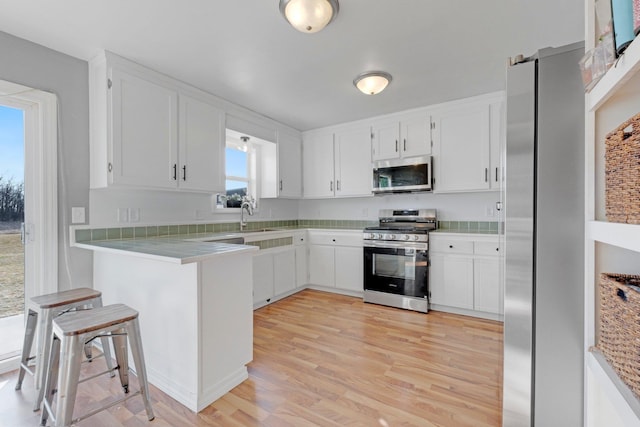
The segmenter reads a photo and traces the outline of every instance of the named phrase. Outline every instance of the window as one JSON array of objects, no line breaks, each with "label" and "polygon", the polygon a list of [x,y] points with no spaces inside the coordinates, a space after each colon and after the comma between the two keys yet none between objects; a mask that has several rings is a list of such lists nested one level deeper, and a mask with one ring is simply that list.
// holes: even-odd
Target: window
[{"label": "window", "polygon": [[258,154],[258,146],[252,142],[252,138],[237,132],[227,129],[226,137],[225,156],[225,193],[217,195],[217,208],[240,208],[243,198],[246,197],[255,200],[257,192],[256,171],[256,166]]},{"label": "window", "polygon": [[225,193],[227,202],[226,207],[240,207],[241,199],[248,195],[250,187],[249,164],[249,158],[248,147],[240,147],[236,144],[227,142],[225,153],[226,163],[226,170]]}]

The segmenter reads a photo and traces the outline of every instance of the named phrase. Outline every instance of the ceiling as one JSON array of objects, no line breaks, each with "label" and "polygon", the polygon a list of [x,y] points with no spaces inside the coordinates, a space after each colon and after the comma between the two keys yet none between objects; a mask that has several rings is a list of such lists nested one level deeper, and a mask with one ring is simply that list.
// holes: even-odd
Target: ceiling
[{"label": "ceiling", "polygon": [[[293,29],[280,14],[277,0],[56,0],[0,0],[0,30],[87,61],[105,49],[166,74],[300,130],[307,130],[503,89],[506,59],[519,53],[529,55],[539,48],[562,45],[584,39],[584,0],[340,0],[340,11],[336,19],[320,33],[304,34]],[[362,95],[351,83],[355,76],[367,70],[383,70],[393,75],[393,81],[385,91],[375,96]]]}]

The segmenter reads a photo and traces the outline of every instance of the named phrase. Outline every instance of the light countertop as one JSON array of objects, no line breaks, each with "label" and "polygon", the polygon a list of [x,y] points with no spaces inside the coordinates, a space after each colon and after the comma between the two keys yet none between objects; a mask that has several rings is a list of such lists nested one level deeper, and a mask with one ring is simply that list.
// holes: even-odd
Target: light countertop
[{"label": "light countertop", "polygon": [[133,239],[80,242],[75,243],[76,247],[97,251],[124,254],[168,262],[183,264],[205,261],[213,257],[258,251],[258,247],[246,245],[213,242],[191,241],[173,237],[169,238],[153,238],[134,240]]}]

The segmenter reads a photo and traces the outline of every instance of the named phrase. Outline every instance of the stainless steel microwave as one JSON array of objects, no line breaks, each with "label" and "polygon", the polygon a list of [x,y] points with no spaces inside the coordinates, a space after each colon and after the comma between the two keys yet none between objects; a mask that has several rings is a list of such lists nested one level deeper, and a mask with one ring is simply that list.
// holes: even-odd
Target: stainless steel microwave
[{"label": "stainless steel microwave", "polygon": [[407,192],[432,191],[432,167],[431,156],[421,156],[412,158],[387,160],[374,162],[373,173],[373,193],[380,194],[399,192]]}]

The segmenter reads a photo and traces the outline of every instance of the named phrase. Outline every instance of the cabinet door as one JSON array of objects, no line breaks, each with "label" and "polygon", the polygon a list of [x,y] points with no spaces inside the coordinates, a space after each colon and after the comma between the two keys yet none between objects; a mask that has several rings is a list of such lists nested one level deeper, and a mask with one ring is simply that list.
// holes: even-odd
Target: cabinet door
[{"label": "cabinet door", "polygon": [[399,158],[400,156],[399,124],[397,120],[385,120],[373,123],[372,130],[372,138],[371,145],[372,161]]},{"label": "cabinet door", "polygon": [[400,134],[401,152],[403,157],[431,155],[431,142],[430,117],[425,113],[418,116],[401,120],[400,125]]},{"label": "cabinet door", "polygon": [[504,102],[500,101],[496,101],[490,105],[490,162],[491,166],[490,175],[490,188],[498,190],[501,188],[502,180],[504,175],[503,171],[502,156],[506,149],[506,136],[505,119]]},{"label": "cabinet door", "polygon": [[303,189],[305,198],[321,198],[334,196],[334,156],[333,133],[329,132],[326,133],[315,133],[305,135],[303,141]]},{"label": "cabinet door", "polygon": [[215,193],[224,191],[224,139],[223,126],[224,112],[217,108],[200,100],[181,94],[179,111],[180,119],[179,159],[176,175],[179,188],[204,191]]},{"label": "cabinet door", "polygon": [[278,135],[278,173],[279,177],[278,186],[278,195],[282,198],[300,198],[302,195],[302,171],[301,167],[302,161],[301,152],[302,147],[300,138],[281,133]]},{"label": "cabinet door", "polygon": [[253,255],[253,300],[254,304],[260,303],[270,300],[274,295],[274,262],[272,254],[259,254]]},{"label": "cabinet door", "polygon": [[112,85],[110,89],[111,103],[112,149],[110,171],[110,183],[144,187],[175,188],[177,184],[173,177],[173,167],[177,161],[177,92],[150,81],[135,76],[118,69],[112,69],[111,77]]},{"label": "cabinet door", "polygon": [[474,259],[474,309],[480,311],[498,314],[503,314],[503,287],[500,278],[500,263],[498,258],[494,259]]},{"label": "cabinet door", "polygon": [[472,310],[474,307],[473,258],[469,257],[450,256],[434,255],[431,258],[430,284],[431,298],[431,303],[454,307],[463,308]]},{"label": "cabinet door", "polygon": [[309,250],[308,266],[309,268],[309,280],[310,284],[331,287],[335,286],[335,275],[334,252],[334,248],[330,246],[314,245],[310,245]]},{"label": "cabinet door", "polygon": [[432,118],[434,125],[433,133],[435,142],[438,147],[438,153],[434,162],[434,170],[437,176],[433,191],[442,192],[485,190],[490,189],[490,165],[489,161],[490,153],[490,135],[489,104],[481,104],[472,106],[461,107],[433,114]]},{"label": "cabinet door", "polygon": [[363,255],[363,249],[359,247],[335,247],[335,284],[336,288],[354,291],[362,292],[364,288],[363,277],[364,262]]},{"label": "cabinet door", "polygon": [[336,186],[335,197],[367,196],[372,194],[372,182],[373,176],[370,149],[371,139],[370,135],[371,131],[369,126],[341,131],[335,133],[335,168]]},{"label": "cabinet door", "polygon": [[273,256],[274,282],[274,294],[279,295],[293,290],[296,286],[296,261],[295,257],[296,251],[294,247],[291,247],[290,249],[283,252],[274,253]]},{"label": "cabinet door", "polygon": [[295,250],[296,266],[296,287],[302,287],[308,283],[307,252],[307,246],[297,246]]}]

